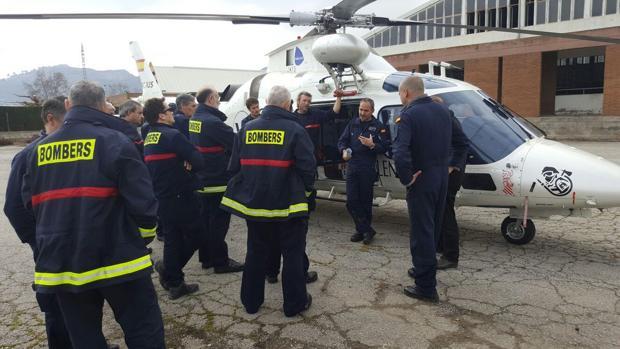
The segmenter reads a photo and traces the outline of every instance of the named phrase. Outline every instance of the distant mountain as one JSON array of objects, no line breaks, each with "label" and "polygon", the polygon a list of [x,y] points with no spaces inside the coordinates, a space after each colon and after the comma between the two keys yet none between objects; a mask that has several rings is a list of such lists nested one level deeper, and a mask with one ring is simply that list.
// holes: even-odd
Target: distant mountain
[{"label": "distant mountain", "polygon": [[[82,69],[65,65],[56,65],[58,66],[43,67],[30,71],[14,75],[4,79],[0,79],[0,105],[7,105],[16,104],[20,102],[28,101],[28,98],[18,97],[18,95],[28,95],[27,91],[23,83],[32,83],[35,78],[37,70],[42,69],[48,74],[59,72],[63,74],[67,80],[69,86],[82,79]],[[141,85],[138,77],[134,76],[125,70],[106,70],[102,71],[91,69],[86,69],[87,80],[96,81],[103,85],[107,94],[118,91],[119,86],[123,85],[127,87],[129,92],[141,92]]]}]

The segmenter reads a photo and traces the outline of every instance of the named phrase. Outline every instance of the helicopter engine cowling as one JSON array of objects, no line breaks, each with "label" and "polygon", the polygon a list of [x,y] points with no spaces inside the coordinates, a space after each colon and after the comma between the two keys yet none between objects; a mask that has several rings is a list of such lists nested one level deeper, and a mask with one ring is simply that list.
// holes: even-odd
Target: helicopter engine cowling
[{"label": "helicopter engine cowling", "polygon": [[364,62],[370,53],[370,49],[367,42],[353,35],[349,34],[338,33],[324,36],[316,39],[312,47],[312,53],[318,62],[330,65],[339,64],[356,66]]}]

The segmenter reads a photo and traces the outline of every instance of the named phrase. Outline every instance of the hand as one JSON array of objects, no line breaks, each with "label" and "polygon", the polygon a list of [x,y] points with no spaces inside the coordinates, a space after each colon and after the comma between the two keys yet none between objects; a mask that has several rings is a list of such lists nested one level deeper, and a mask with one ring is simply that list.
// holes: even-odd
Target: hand
[{"label": "hand", "polygon": [[187,171],[191,171],[192,170],[192,166],[188,161],[184,161],[184,166]]},{"label": "hand", "polygon": [[423,173],[421,172],[423,171],[419,170],[412,176],[412,181],[409,183],[408,187],[412,186],[416,181],[418,177]]},{"label": "hand", "polygon": [[339,89],[337,89],[333,92],[333,96],[337,98],[341,98],[343,95],[343,90]]},{"label": "hand", "polygon": [[450,175],[453,171],[457,170],[455,171],[460,171],[458,167],[453,166],[449,166],[448,168],[448,172]]},{"label": "hand", "polygon": [[346,161],[350,160],[351,158],[351,154],[346,150],[348,149],[344,149],[342,155],[343,160]]},{"label": "hand", "polygon": [[372,149],[375,145],[374,143],[372,134],[367,138],[360,135],[358,138],[359,141],[364,145]]}]

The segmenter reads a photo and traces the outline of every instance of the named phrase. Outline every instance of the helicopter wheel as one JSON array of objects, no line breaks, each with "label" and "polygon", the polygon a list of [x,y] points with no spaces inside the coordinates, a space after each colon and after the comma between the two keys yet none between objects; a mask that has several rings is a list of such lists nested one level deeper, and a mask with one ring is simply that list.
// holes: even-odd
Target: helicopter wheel
[{"label": "helicopter wheel", "polygon": [[525,229],[521,224],[521,220],[517,220],[516,218],[512,218],[508,216],[503,221],[501,227],[502,236],[510,243],[518,245],[523,245],[529,243],[534,237],[536,232],[536,228],[532,220],[528,219]]}]

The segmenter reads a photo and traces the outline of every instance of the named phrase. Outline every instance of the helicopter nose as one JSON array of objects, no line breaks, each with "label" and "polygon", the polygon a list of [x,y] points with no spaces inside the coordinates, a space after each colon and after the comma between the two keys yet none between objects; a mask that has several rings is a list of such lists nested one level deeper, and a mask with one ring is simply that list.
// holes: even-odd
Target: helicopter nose
[{"label": "helicopter nose", "polygon": [[525,159],[521,186],[523,195],[527,195],[533,198],[544,198],[554,200],[555,204],[560,204],[565,207],[584,207],[599,208],[620,207],[620,166],[601,157],[558,142],[545,139],[540,139],[532,148]]}]

